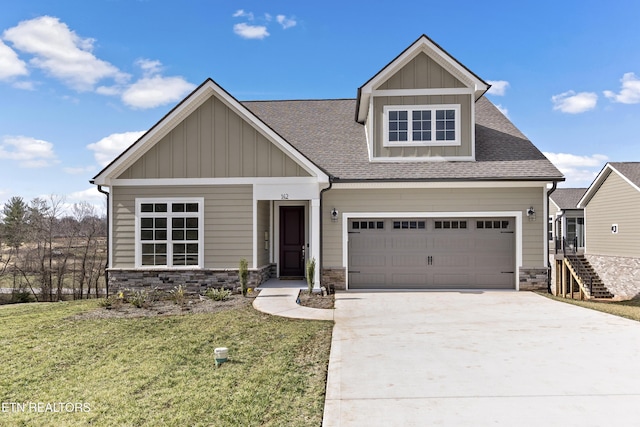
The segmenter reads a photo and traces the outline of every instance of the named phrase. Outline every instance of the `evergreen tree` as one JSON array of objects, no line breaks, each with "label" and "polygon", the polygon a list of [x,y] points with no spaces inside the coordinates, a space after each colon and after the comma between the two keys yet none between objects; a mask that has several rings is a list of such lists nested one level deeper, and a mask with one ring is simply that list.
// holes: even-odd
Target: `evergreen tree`
[{"label": "evergreen tree", "polygon": [[4,224],[2,228],[6,244],[18,251],[25,239],[28,224],[27,220],[28,214],[28,206],[20,196],[13,196],[4,206],[2,212],[4,216]]}]

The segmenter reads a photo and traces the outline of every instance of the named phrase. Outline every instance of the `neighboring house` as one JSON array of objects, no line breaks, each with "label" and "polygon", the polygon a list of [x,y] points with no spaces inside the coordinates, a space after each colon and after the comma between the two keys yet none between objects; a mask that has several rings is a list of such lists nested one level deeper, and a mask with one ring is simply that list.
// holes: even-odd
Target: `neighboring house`
[{"label": "neighboring house", "polygon": [[108,186],[109,240],[109,280],[112,286],[152,285],[166,287],[183,283],[194,289],[236,281],[239,259],[247,258],[253,286],[272,277],[289,278],[305,276],[305,260],[317,259],[316,282],[342,289],[379,288],[485,288],[520,289],[547,288],[547,191],[564,177],[544,156],[484,95],[490,86],[427,37],[422,36],[357,90],[357,99],[240,102],[209,78],[92,180],[102,191]]},{"label": "neighboring house", "polygon": [[548,232],[551,252],[560,251],[564,249],[579,252],[583,251],[585,239],[584,222],[584,210],[578,207],[578,203],[586,191],[586,188],[557,188],[550,196]]},{"label": "neighboring house", "polygon": [[620,300],[640,295],[640,215],[640,162],[612,162],[606,164],[579,202],[578,207],[585,210],[586,239],[585,246],[585,256],[610,291]]}]

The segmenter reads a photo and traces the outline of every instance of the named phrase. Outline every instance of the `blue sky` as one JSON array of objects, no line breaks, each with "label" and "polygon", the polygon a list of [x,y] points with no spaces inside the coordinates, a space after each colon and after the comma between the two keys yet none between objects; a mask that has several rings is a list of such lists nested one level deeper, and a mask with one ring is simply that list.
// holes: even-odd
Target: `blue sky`
[{"label": "blue sky", "polygon": [[162,117],[193,89],[209,76],[240,100],[279,99],[354,98],[357,88],[424,33],[486,81],[493,83],[492,93],[487,95],[567,176],[566,186],[588,186],[606,161],[640,161],[640,3],[631,1],[542,1],[528,2],[498,1],[411,1],[400,3],[371,1],[309,2],[290,1],[108,0],[26,0],[5,2],[0,13],[0,204],[16,194],[28,200],[53,194],[66,197],[68,204],[84,200],[100,206],[102,198],[88,182],[104,165]]}]

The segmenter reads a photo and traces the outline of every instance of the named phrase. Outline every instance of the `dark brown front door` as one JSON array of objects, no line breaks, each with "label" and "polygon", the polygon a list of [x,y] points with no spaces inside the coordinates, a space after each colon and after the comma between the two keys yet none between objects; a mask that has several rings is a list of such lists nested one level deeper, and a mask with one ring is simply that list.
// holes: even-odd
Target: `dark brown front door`
[{"label": "dark brown front door", "polygon": [[280,254],[279,261],[280,277],[304,277],[304,248],[305,244],[304,221],[304,206],[282,206],[280,209]]}]

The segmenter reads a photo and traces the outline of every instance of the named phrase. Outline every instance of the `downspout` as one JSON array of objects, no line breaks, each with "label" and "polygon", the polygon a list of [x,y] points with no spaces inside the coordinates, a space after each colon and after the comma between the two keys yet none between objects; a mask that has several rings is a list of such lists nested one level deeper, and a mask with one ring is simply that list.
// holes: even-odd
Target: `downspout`
[{"label": "downspout", "polygon": [[110,193],[102,189],[102,184],[97,186],[98,191],[106,195],[107,200],[106,219],[107,224],[106,233],[106,244],[107,248],[105,268],[105,278],[106,296],[109,297],[109,280],[108,273],[110,254],[110,243],[109,239],[110,233],[110,214],[109,216],[110,201],[109,199]]},{"label": "downspout", "polygon": [[[557,181],[553,181],[552,188],[547,191],[547,199],[545,217],[547,224],[547,228],[548,226],[549,208],[550,196],[557,188]],[[549,259],[549,255],[547,252],[548,268],[548,273],[547,290],[548,294],[551,294],[551,274],[552,268],[551,263]],[[544,232],[546,236],[549,232]]]},{"label": "downspout", "polygon": [[[320,213],[320,225],[319,229],[320,237],[319,235],[320,250],[320,254],[319,270],[320,286],[322,286],[322,281],[323,263],[324,259],[323,254],[323,224],[324,220],[323,211],[323,197],[324,193],[332,188],[333,182],[333,177],[329,175],[329,186],[325,188],[320,191],[320,198],[319,205]],[[327,293],[329,293],[331,289],[327,288]]]}]

